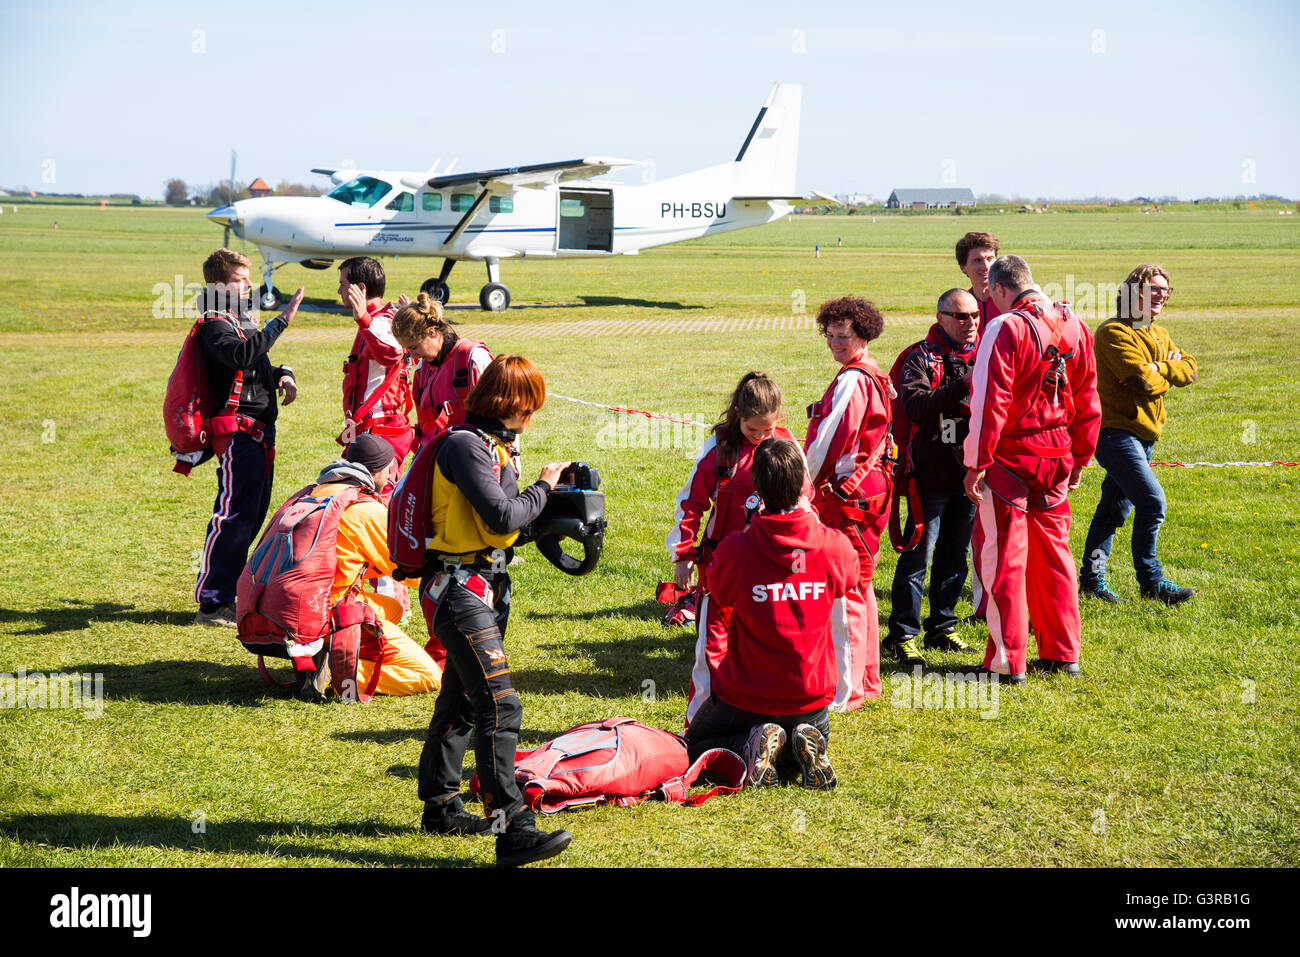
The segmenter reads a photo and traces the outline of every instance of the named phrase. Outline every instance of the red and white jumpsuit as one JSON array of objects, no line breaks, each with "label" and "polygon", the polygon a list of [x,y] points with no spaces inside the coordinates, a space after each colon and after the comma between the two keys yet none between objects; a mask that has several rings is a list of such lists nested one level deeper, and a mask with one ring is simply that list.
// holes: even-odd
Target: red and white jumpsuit
[{"label": "red and white jumpsuit", "polygon": [[[985,470],[983,494],[972,535],[972,556],[987,597],[985,613],[990,635],[983,666],[1001,675],[1026,673],[1029,619],[1033,623],[1041,658],[1069,662],[1079,661],[1081,633],[1075,564],[1069,548],[1070,512],[1066,490],[1072,467],[1086,465],[1095,450],[1101,420],[1091,333],[1080,320],[1032,289],[1013,304],[1011,311],[993,319],[980,343],[972,378],[970,430],[963,449],[965,466],[976,471]],[[1054,364],[1048,354],[1054,342],[1064,358]]]},{"label": "red and white jumpsuit", "polygon": [[458,337],[447,356],[436,366],[422,359],[414,371],[414,399],[418,418],[415,440],[416,453],[441,432],[463,422],[465,417],[465,398],[493,357],[484,342]]},{"label": "red and white jumpsuit", "polygon": [[[810,421],[804,451],[816,493],[814,503],[824,524],[844,532],[859,555],[860,573],[858,588],[848,594],[832,616],[832,632],[840,675],[832,710],[854,710],[867,698],[880,697],[878,610],[871,582],[881,535],[887,524],[891,506],[890,438],[893,386],[866,352],[841,368],[821,400],[808,408]],[[835,488],[844,492],[848,500],[834,493]],[[851,487],[842,488],[846,479]]]},{"label": "red and white jumpsuit", "polygon": [[[673,526],[665,540],[671,563],[692,560],[699,570],[696,597],[697,640],[688,698],[687,725],[710,694],[714,670],[725,654],[728,623],[725,617],[709,613],[707,571],[715,547],[731,533],[744,529],[746,522],[746,502],[754,492],[751,468],[756,447],[742,438],[736,461],[730,467],[720,462],[716,435],[711,435],[700,448],[686,482],[677,496]],[[773,430],[773,437],[795,440],[787,428],[779,427]],[[697,546],[703,522],[703,535]]]},{"label": "red and white jumpsuit", "polygon": [[356,320],[359,327],[343,371],[343,409],[346,421],[355,423],[351,431],[346,427],[340,441],[346,445],[352,440],[349,431],[354,435],[370,432],[383,438],[392,445],[400,468],[412,446],[415,433],[409,418],[413,408],[405,351],[393,335],[391,327],[395,309],[392,303],[367,302],[367,318]]}]

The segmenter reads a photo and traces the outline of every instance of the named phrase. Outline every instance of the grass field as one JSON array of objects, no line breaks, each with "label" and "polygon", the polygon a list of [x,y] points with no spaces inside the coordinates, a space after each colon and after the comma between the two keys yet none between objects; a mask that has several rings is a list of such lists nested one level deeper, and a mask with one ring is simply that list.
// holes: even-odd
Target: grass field
[{"label": "grass field", "polygon": [[[307,707],[268,690],[230,632],[190,627],[194,566],[216,485],[209,465],[187,480],[172,474],[159,419],[160,396],[188,320],[159,309],[156,287],[200,280],[199,263],[221,237],[197,210],[26,207],[0,216],[0,438],[7,483],[0,510],[0,672],[103,674],[104,713],[92,721],[76,710],[0,709],[0,866],[460,865],[491,862],[492,842],[429,838],[419,833],[414,771],[433,698],[378,699],[365,706]],[[786,788],[716,799],[700,810],[661,805],[587,811],[564,818],[576,840],[552,865],[1295,865],[1300,863],[1300,611],[1300,469],[1235,467],[1160,471],[1171,508],[1160,542],[1168,574],[1200,594],[1176,610],[1138,601],[1125,529],[1118,536],[1110,573],[1127,606],[1084,605],[1084,679],[1042,678],[1000,695],[995,718],[970,710],[897,707],[888,673],[883,700],[832,720],[832,756],[841,784],[831,795]],[[502,265],[518,305],[501,317],[458,308],[451,314],[498,351],[523,351],[538,362],[556,394],[712,420],[742,371],[761,367],[783,384],[790,426],[802,436],[804,406],[819,396],[836,368],[800,310],[849,291],[874,297],[892,321],[871,351],[884,364],[922,334],[936,294],[963,281],[948,250],[966,229],[989,229],[1030,262],[1040,283],[1115,284],[1139,261],[1163,262],[1176,288],[1163,322],[1202,366],[1199,383],[1170,397],[1171,420],[1156,456],[1174,461],[1300,461],[1295,399],[1300,378],[1300,223],[1266,212],[807,218],[613,260]],[[527,477],[552,458],[584,458],[602,469],[611,525],[601,566],[587,579],[563,577],[532,552],[518,568],[508,647],[524,707],[523,745],[539,744],[582,720],[624,714],[676,730],[683,714],[693,637],[660,627],[652,586],[669,571],[661,542],[697,439],[653,447],[618,441],[615,415],[553,399],[524,440]],[[353,328],[333,296],[337,273],[286,268],[276,279],[285,292],[305,282],[309,304],[272,355],[296,368],[302,395],[280,416],[276,505],[337,452],[340,368]],[[1100,470],[1090,469],[1074,498],[1076,555],[1099,492]],[[429,260],[388,260],[391,293],[410,291],[434,271]],[[476,300],[483,270],[462,263],[451,276],[454,303]],[[886,546],[874,579],[884,619],[894,556]]]}]

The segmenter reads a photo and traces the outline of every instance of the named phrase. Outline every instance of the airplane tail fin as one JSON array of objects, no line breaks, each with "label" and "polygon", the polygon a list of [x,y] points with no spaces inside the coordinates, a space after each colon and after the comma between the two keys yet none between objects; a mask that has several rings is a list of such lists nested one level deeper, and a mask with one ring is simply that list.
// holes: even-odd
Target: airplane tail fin
[{"label": "airplane tail fin", "polygon": [[756,118],[735,159],[736,194],[788,196],[794,195],[802,86],[797,84],[776,83]]}]

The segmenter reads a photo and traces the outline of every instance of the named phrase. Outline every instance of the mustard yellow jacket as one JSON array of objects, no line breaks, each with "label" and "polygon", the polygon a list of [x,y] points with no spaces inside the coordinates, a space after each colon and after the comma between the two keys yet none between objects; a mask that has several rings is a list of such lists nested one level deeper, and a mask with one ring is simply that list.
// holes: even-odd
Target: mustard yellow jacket
[{"label": "mustard yellow jacket", "polygon": [[1183,351],[1179,361],[1169,361],[1168,355],[1180,352],[1165,329],[1153,323],[1145,329],[1135,329],[1129,321],[1112,318],[1100,324],[1094,335],[1098,390],[1102,407],[1101,428],[1114,428],[1129,431],[1145,441],[1158,441],[1167,417],[1163,397],[1173,387],[1183,387],[1196,380],[1197,364],[1193,356]]}]

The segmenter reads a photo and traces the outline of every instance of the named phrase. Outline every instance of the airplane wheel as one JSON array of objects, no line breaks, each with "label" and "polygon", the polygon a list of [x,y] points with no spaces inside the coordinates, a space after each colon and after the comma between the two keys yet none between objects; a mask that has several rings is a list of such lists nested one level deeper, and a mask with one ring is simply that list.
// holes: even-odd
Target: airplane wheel
[{"label": "airplane wheel", "polygon": [[508,288],[502,283],[489,283],[482,288],[480,295],[480,304],[483,311],[504,312],[509,306],[511,299]]},{"label": "airplane wheel", "polygon": [[269,286],[265,283],[260,287],[259,294],[259,304],[261,309],[268,310],[276,309],[284,300],[284,295],[277,287]]},{"label": "airplane wheel", "polygon": [[425,293],[434,299],[445,305],[449,301],[450,295],[450,291],[447,283],[437,278],[429,278],[421,286],[420,291]]}]

